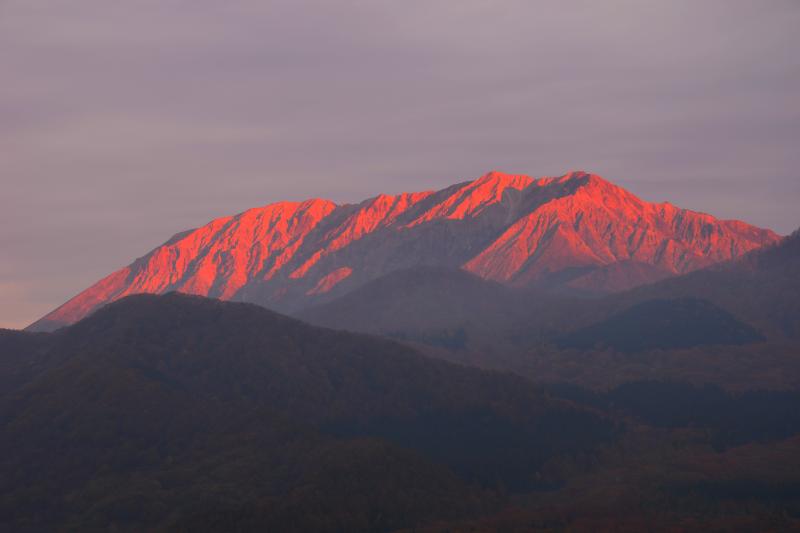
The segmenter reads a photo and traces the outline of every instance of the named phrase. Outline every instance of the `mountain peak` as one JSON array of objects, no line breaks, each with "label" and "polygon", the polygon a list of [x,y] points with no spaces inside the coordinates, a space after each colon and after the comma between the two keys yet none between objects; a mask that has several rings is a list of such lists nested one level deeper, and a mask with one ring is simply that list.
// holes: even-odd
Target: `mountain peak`
[{"label": "mountain peak", "polygon": [[[496,171],[492,171],[477,179],[466,182],[459,186],[440,202],[432,207],[412,221],[409,226],[414,226],[438,219],[462,220],[476,216],[491,206],[501,202],[505,191],[510,189],[521,190],[529,186],[534,181],[530,176],[506,174]],[[449,191],[452,187],[444,191]]]},{"label": "mountain peak", "polygon": [[202,227],[178,234],[148,254],[103,279],[33,325],[30,329],[49,329],[74,322],[104,304],[131,294],[177,291],[230,300],[251,301],[286,311],[295,311],[318,301],[338,296],[394,270],[424,265],[464,269],[485,279],[521,286],[543,284],[593,290],[614,290],[689,271],[738,256],[780,239],[775,233],[735,221],[721,221],[707,215],[644,201],[597,175],[576,169],[559,177],[536,178],[493,170],[478,178],[437,191],[379,195],[357,204],[338,205],[331,201],[317,198],[298,202],[279,202],[215,220]]},{"label": "mountain peak", "polygon": [[579,179],[584,180],[592,178],[596,180],[606,181],[598,175],[590,173],[586,171],[582,170],[572,170],[562,175],[560,179],[566,181]]},{"label": "mountain peak", "polygon": [[518,174],[510,174],[495,170],[492,170],[472,182],[477,188],[490,184],[497,187],[504,188],[510,187],[519,188],[529,185],[534,180],[530,176]]},{"label": "mountain peak", "polygon": [[572,171],[562,176],[559,181],[566,184],[574,184],[579,187],[584,187],[595,190],[604,190],[608,192],[612,191],[627,195],[634,196],[630,192],[622,188],[599,175],[580,170],[576,171]]}]

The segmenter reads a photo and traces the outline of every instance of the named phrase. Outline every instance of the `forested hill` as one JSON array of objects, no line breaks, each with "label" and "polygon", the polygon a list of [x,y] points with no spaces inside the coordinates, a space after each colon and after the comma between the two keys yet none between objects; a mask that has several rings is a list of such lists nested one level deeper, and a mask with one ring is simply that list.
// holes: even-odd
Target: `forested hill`
[{"label": "forested hill", "polygon": [[590,410],[554,399],[520,378],[462,367],[426,358],[399,344],[377,338],[317,328],[253,305],[222,302],[177,294],[132,296],[110,305],[77,324],[53,334],[30,336],[9,332],[2,334],[5,391],[0,400],[3,439],[0,443],[0,515],[4,527],[19,531],[74,527],[82,529],[173,527],[192,531],[217,529],[231,519],[243,529],[381,531],[454,516],[467,516],[495,506],[504,490],[526,490],[558,482],[541,474],[543,466],[556,458],[592,449],[616,435],[615,425]]}]

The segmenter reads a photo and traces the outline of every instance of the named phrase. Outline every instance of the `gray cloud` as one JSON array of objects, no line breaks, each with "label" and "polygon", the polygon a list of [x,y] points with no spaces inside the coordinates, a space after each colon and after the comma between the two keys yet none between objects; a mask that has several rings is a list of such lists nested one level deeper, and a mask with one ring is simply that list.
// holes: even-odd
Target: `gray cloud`
[{"label": "gray cloud", "polygon": [[548,176],[579,168],[597,172],[650,200],[664,200],[726,218],[739,218],[786,233],[800,225],[796,204],[800,196],[800,53],[796,41],[800,7],[795,1],[594,1],[556,2],[458,0],[425,2],[140,0],[135,2],[0,0],[0,304],[0,325],[21,327],[102,276],[141,255],[179,230],[201,225],[209,219],[278,200],[317,196],[352,202],[378,193],[437,188],[494,169]]}]

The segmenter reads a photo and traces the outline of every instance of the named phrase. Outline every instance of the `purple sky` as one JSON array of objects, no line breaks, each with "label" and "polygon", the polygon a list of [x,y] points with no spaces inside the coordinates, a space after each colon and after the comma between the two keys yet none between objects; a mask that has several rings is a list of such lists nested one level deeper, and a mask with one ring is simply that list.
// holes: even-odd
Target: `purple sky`
[{"label": "purple sky", "polygon": [[800,1],[708,1],[397,1],[87,0],[0,0],[0,327],[23,327],[108,273],[150,250],[178,231],[206,223],[209,219],[283,199],[325,197],[341,202],[356,201],[379,193],[438,188],[494,169],[540,176],[580,169],[596,172],[650,201],[666,201],[726,218],[739,218],[786,234],[800,225],[800,49]]}]

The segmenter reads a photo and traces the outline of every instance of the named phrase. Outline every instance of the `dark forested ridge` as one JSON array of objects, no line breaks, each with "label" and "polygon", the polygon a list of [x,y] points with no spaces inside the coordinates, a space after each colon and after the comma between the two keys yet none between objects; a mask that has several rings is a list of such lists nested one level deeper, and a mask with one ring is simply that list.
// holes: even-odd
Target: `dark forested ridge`
[{"label": "dark forested ridge", "polygon": [[718,449],[755,442],[767,442],[783,439],[800,433],[800,391],[780,391],[758,390],[731,392],[714,385],[699,386],[681,382],[659,381],[634,381],[600,392],[568,384],[554,384],[546,387],[554,395],[581,404],[634,417],[647,425],[664,428],[704,428],[710,432],[711,441]]},{"label": "dark forested ridge", "polygon": [[[8,372],[0,413],[4,438],[0,446],[0,518],[11,529],[142,527],[219,530],[222,524],[254,530],[388,530],[438,518],[464,516],[492,509],[506,490],[530,490],[559,483],[559,477],[541,474],[547,463],[587,453],[616,438],[617,424],[593,411],[553,398],[518,377],[456,366],[426,358],[399,344],[370,337],[316,328],[255,306],[172,294],[164,296],[135,296],[112,304],[76,325],[46,337],[3,333],[5,370],[25,367],[25,371]],[[27,369],[26,354],[38,363]]]},{"label": "dark forested ridge", "polygon": [[560,347],[582,349],[609,348],[622,352],[636,352],[651,349],[670,349],[712,345],[741,345],[766,340],[763,336],[752,327],[738,320],[729,313],[706,301],[692,298],[648,300],[634,305],[602,321],[561,336],[556,341]]},{"label": "dark forested ridge", "polygon": [[301,319],[339,329],[356,329],[371,333],[430,331],[468,322],[472,325],[488,328],[500,328],[506,321],[513,320],[523,312],[530,312],[537,303],[539,294],[529,289],[516,290],[496,282],[488,281],[462,269],[424,266],[398,270],[368,283],[330,303],[309,309],[298,314]]},{"label": "dark forested ridge", "polygon": [[530,289],[513,289],[502,284],[485,280],[461,269],[434,267],[417,267],[398,270],[371,282],[327,304],[305,310],[297,315],[302,320],[332,328],[378,334],[424,346],[439,347],[455,351],[479,351],[488,355],[507,342],[507,330],[522,318],[544,313],[555,298],[542,291]]}]

